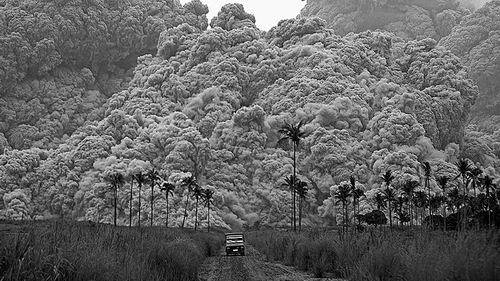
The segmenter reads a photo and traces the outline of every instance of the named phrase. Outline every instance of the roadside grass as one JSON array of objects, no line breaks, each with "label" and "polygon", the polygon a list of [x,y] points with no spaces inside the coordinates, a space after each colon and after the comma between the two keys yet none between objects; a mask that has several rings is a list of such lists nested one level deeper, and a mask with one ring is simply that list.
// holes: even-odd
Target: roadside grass
[{"label": "roadside grass", "polygon": [[67,280],[82,281],[92,280],[96,281],[107,280],[180,280],[197,280],[198,269],[206,257],[217,253],[224,241],[222,233],[203,233],[190,230],[168,229],[157,227],[141,229],[94,224],[54,221],[50,222],[14,225],[7,231],[0,226],[0,276],[0,280],[58,280],[63,281]]},{"label": "roadside grass", "polygon": [[247,240],[269,259],[282,262],[313,273],[317,277],[325,277],[344,278],[350,280],[371,281],[375,280],[386,281],[398,280],[419,281],[449,280],[458,281],[500,281],[500,231],[473,231],[464,233],[448,232],[407,232],[363,233],[347,235],[342,238],[335,232],[322,232],[316,231],[297,233],[278,231],[255,231],[247,234]]}]

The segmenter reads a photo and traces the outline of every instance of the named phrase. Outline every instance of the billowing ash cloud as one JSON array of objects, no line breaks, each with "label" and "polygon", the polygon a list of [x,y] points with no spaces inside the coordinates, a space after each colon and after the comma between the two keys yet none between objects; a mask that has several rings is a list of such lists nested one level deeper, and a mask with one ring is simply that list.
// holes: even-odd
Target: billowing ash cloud
[{"label": "billowing ash cloud", "polygon": [[465,7],[473,10],[477,9],[481,7],[486,3],[492,1],[490,0],[460,0],[460,3]]}]

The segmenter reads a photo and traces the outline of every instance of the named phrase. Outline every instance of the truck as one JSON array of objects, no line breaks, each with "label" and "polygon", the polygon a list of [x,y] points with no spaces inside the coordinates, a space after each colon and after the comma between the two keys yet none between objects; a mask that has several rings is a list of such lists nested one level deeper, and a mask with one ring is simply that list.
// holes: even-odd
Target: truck
[{"label": "truck", "polygon": [[244,256],[245,254],[245,242],[243,233],[226,233],[225,235],[226,249],[226,254],[227,256],[234,255],[239,255]]}]

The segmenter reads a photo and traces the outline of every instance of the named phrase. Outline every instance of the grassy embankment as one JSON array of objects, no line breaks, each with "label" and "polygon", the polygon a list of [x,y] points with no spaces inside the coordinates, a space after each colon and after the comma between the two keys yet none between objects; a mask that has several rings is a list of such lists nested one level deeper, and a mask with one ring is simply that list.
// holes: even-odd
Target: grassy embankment
[{"label": "grassy embankment", "polygon": [[196,280],[199,268],[205,257],[217,254],[223,242],[223,236],[219,233],[204,233],[187,230],[156,228],[132,228],[122,227],[114,228],[108,225],[95,225],[83,223],[65,222],[41,222],[26,224],[17,224],[4,222],[0,222],[0,280],[4,281],[11,280],[86,280],[92,280],[96,281],[105,280],[146,280],[150,281],[159,280]]},{"label": "grassy embankment", "polygon": [[345,278],[349,280],[384,281],[394,280],[417,281],[446,280],[461,281],[500,281],[500,231],[469,232],[465,233],[421,232],[416,232],[411,235],[405,232],[381,233],[373,236],[368,233],[355,234],[340,240],[337,234],[330,232],[311,232],[296,234],[288,232],[270,231],[251,232],[247,236],[249,242],[270,259],[279,261],[285,264],[295,266],[302,270],[311,271],[318,277],[327,276]]}]

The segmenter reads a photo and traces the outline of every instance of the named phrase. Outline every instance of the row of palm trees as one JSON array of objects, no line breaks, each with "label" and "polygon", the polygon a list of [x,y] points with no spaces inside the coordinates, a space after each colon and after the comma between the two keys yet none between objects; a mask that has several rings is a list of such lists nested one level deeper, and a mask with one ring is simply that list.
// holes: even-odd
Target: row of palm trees
[{"label": "row of palm trees", "polygon": [[[155,187],[159,187],[161,191],[165,193],[166,207],[166,217],[165,226],[169,227],[169,198],[176,189],[176,185],[163,179],[157,170],[153,168],[145,173],[140,172],[126,176],[122,173],[116,172],[104,178],[110,184],[113,195],[113,225],[117,226],[117,203],[118,191],[124,187],[127,177],[130,181],[129,200],[129,227],[132,227],[133,201],[133,187],[136,182],[138,186],[138,217],[137,226],[141,228],[141,209],[142,189],[144,185],[149,184],[151,189],[150,200],[150,226],[153,226],[154,222]],[[187,211],[190,197],[194,197],[195,201],[195,231],[198,227],[198,207],[201,200],[207,208],[207,221],[208,231],[210,231],[210,206],[214,195],[214,191],[210,189],[205,189],[200,186],[194,176],[189,176],[182,179],[180,186],[188,191],[186,193],[184,212],[181,228],[184,228],[187,215]]]},{"label": "row of palm trees", "polygon": [[[442,190],[443,195],[432,195],[431,190],[432,167],[428,161],[422,163],[424,189],[427,193],[422,190],[416,190],[420,185],[419,181],[409,180],[398,190],[391,185],[395,177],[389,169],[381,178],[385,187],[374,199],[378,210],[383,209],[388,210],[389,223],[392,228],[393,222],[393,210],[401,224],[408,223],[412,225],[414,221],[418,221],[419,214],[418,210],[427,209],[428,213],[428,218],[432,220],[433,212],[441,207],[446,218],[446,206],[454,211],[461,212],[460,217],[464,227],[467,220],[467,211],[470,207],[470,203],[479,200],[471,200],[469,193],[469,184],[473,189],[475,198],[477,188],[481,184],[485,190],[484,198],[487,202],[488,221],[491,226],[491,212],[494,192],[490,192],[497,187],[493,184],[493,179],[487,175],[482,176],[483,172],[480,168],[473,167],[467,159],[461,159],[455,164],[459,172],[454,179],[444,176],[434,178]],[[305,122],[301,121],[295,124],[285,123],[278,131],[282,137],[278,140],[278,145],[291,144],[293,149],[293,173],[285,179],[283,185],[289,188],[291,192],[291,227],[293,231],[297,231],[297,195],[299,212],[298,219],[300,231],[302,223],[302,206],[307,193],[307,183],[297,177],[297,161],[296,156],[302,140],[306,135],[303,129]],[[356,187],[356,180],[351,175],[349,184],[340,185],[334,196],[337,203],[341,203],[345,225],[349,224],[348,216],[350,200],[352,198],[354,217],[358,219],[359,225],[359,199],[364,196],[364,191]],[[213,191],[202,189],[198,184],[195,177],[191,176],[183,179],[181,185],[187,189],[186,200],[181,228],[185,225],[190,196],[195,198],[195,230],[198,225],[198,209],[199,201],[203,200],[207,206],[208,214],[210,210],[210,201],[213,196]],[[134,180],[139,186],[139,218],[138,223],[140,227],[141,190],[143,185],[149,182],[151,187],[151,204],[150,225],[153,225],[154,199],[154,188],[157,183],[162,180],[157,171],[153,169],[144,174],[140,173],[130,175],[130,212],[129,226],[131,226],[132,216],[132,191]],[[117,173],[108,178],[114,191],[114,223],[116,226],[116,204],[117,190],[124,184],[125,178],[122,174]],[[160,189],[165,192],[167,204],[167,213],[166,226],[168,227],[168,197],[175,190],[175,185],[163,180]],[[462,193],[457,187],[448,193],[448,183],[459,178],[462,180]],[[420,223],[424,223],[424,213],[420,211]]]},{"label": "row of palm trees", "polygon": [[[353,198],[353,213],[355,218],[357,218],[359,213],[359,204],[360,198],[364,196],[364,191],[356,186],[356,179],[352,176],[351,176],[348,184],[341,184],[338,189],[333,195],[335,199],[336,203],[341,203],[343,212],[342,213],[344,220],[343,228],[347,229],[348,225],[349,218],[348,214],[349,210],[348,210],[350,202],[348,198]],[[359,219],[357,220],[358,224],[359,224]]]},{"label": "row of palm trees", "polygon": [[[498,197],[495,193],[496,186],[493,178],[488,175],[483,175],[483,171],[480,168],[472,166],[468,159],[461,159],[455,163],[458,173],[455,177],[441,176],[435,176],[436,183],[441,190],[442,194],[432,194],[430,184],[432,176],[432,168],[429,162],[422,163],[423,174],[424,178],[424,190],[416,190],[420,185],[420,181],[410,180],[404,183],[402,187],[398,190],[391,185],[395,177],[389,169],[381,178],[386,188],[373,197],[378,209],[386,209],[388,213],[390,226],[392,226],[392,212],[395,212],[401,225],[409,222],[411,226],[414,220],[413,215],[416,217],[415,221],[418,221],[419,211],[420,209],[420,223],[432,225],[441,224],[446,231],[447,219],[447,209],[450,209],[458,218],[460,224],[456,224],[457,228],[465,229],[468,225],[469,217],[468,212],[475,216],[480,215],[481,212],[486,212],[488,219],[488,226],[491,227],[492,221],[492,212],[494,207],[498,207]],[[457,186],[452,189],[449,185],[450,181],[461,178],[461,187]],[[484,193],[477,193],[480,187],[483,189]],[[434,214],[441,208],[441,215]],[[440,215],[442,222],[432,220],[436,219],[440,220]],[[472,187],[473,194],[471,195],[470,187]],[[423,213],[427,211],[427,218]]]}]

